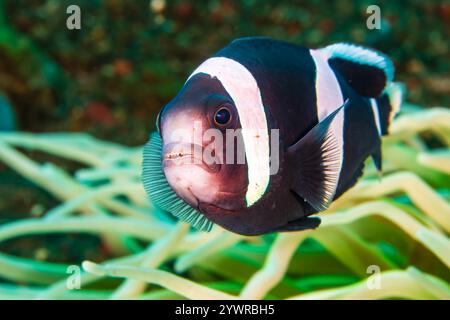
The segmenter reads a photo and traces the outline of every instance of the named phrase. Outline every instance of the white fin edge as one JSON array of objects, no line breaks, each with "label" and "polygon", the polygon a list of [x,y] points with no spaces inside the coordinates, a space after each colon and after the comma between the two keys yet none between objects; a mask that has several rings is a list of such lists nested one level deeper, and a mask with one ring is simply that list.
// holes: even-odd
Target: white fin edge
[{"label": "white fin edge", "polygon": [[402,83],[396,82],[392,82],[387,85],[387,86],[384,92],[387,94],[391,107],[391,111],[389,117],[389,123],[391,123],[394,117],[400,110],[406,91],[405,85]]},{"label": "white fin edge", "polygon": [[378,51],[347,43],[336,43],[320,49],[318,49],[322,51],[330,58],[340,58],[345,60],[352,61],[357,63],[376,67],[384,71],[388,82],[393,80],[394,76],[394,66],[392,60],[388,57],[382,53]]}]

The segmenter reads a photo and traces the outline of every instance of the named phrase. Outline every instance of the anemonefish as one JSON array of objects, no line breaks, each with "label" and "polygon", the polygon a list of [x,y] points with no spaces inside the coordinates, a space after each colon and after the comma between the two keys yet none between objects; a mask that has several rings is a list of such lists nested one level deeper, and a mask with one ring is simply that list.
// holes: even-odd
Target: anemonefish
[{"label": "anemonefish", "polygon": [[[191,224],[198,229],[209,231],[214,223],[230,231],[245,235],[258,235],[272,232],[293,231],[317,228],[321,219],[309,216],[327,209],[332,202],[355,184],[362,173],[365,159],[372,155],[376,167],[381,171],[381,136],[387,134],[389,125],[400,107],[402,96],[401,85],[393,82],[394,70],[392,61],[380,52],[351,44],[339,43],[318,49],[311,49],[264,37],[252,37],[235,40],[198,66],[175,97],[160,112],[157,122],[158,132],[153,133],[144,149],[142,181],[152,202],[158,207]],[[195,132],[208,130],[223,133],[223,144],[213,144],[211,137],[194,140]],[[213,163],[207,162],[200,156],[207,147],[213,156],[220,154],[229,157]],[[241,147],[246,161],[238,162],[237,156]],[[226,135],[230,129],[239,134]],[[276,170],[271,169],[276,161]]]}]

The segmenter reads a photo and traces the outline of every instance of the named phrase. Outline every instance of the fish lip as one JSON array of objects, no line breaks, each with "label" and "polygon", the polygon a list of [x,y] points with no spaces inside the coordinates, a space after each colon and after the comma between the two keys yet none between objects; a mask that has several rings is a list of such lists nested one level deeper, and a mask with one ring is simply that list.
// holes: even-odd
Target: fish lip
[{"label": "fish lip", "polygon": [[[226,212],[225,213],[233,214],[237,213],[237,211],[228,209],[212,204],[204,202],[199,201],[197,206],[197,210],[204,214],[208,215],[213,214],[218,212],[216,211],[220,211],[220,213]],[[212,209],[217,212],[214,212],[208,211],[208,209]]]},{"label": "fish lip", "polygon": [[235,213],[236,211],[228,209],[215,205],[200,201],[200,200],[189,187],[187,189],[192,198],[195,199],[196,203],[194,204],[191,203],[190,205],[203,214],[208,214],[208,212],[203,208],[206,207],[212,208],[217,211],[220,210],[221,212],[225,211],[227,213]]},{"label": "fish lip", "polygon": [[196,204],[192,206],[195,207],[198,211],[199,204],[200,206],[200,201],[195,195],[190,188],[189,186],[187,189],[192,197],[196,200]]},{"label": "fish lip", "polygon": [[[193,164],[198,166],[210,173],[215,173],[219,172],[222,166],[220,163],[212,163],[212,164],[205,162],[202,156],[204,147],[201,145],[193,143],[170,143],[163,146],[162,157],[163,166],[166,167],[173,165]],[[200,150],[200,159],[192,150],[196,151],[196,148]],[[187,162],[183,162],[187,159],[191,160]]]}]

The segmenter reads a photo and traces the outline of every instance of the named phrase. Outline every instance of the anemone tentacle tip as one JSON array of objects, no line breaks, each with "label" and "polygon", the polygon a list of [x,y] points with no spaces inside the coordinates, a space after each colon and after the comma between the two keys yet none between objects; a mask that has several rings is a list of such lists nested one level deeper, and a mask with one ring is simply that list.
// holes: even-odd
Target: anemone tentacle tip
[{"label": "anemone tentacle tip", "polygon": [[105,275],[106,273],[101,266],[88,260],[82,262],[82,267],[86,272],[91,273],[97,275]]}]

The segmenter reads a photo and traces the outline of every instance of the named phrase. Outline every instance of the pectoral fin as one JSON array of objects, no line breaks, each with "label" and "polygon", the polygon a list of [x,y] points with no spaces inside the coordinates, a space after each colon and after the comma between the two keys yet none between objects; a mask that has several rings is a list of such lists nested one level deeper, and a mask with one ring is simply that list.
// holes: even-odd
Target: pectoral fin
[{"label": "pectoral fin", "polygon": [[302,138],[294,144],[288,148],[288,157],[294,173],[291,189],[298,195],[310,204],[316,211],[322,211],[328,208],[334,197],[339,179],[340,171],[341,151],[338,145],[337,140],[330,128],[337,114],[343,111],[348,103],[348,99],[344,104],[320,122]]}]

